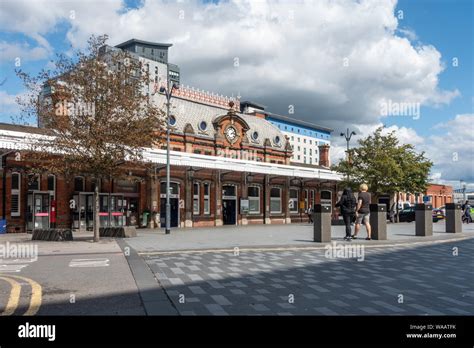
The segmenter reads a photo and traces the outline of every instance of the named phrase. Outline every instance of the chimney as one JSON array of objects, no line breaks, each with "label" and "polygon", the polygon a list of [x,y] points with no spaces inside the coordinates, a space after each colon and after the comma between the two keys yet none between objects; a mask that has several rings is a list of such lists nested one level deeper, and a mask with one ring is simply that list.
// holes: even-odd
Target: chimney
[{"label": "chimney", "polygon": [[329,152],[330,147],[328,144],[324,144],[319,146],[318,145],[319,151],[319,165],[329,168],[330,167]]}]

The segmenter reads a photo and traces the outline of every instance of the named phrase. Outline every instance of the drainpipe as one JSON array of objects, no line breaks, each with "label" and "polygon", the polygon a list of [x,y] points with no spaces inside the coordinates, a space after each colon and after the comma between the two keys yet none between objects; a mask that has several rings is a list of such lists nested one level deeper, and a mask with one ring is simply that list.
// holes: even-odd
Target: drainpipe
[{"label": "drainpipe", "polygon": [[0,167],[2,170],[2,219],[6,220],[6,158],[9,154],[14,153],[14,151],[10,151],[0,156]]},{"label": "drainpipe", "polygon": [[2,167],[1,165],[2,171],[2,219],[5,220],[6,218],[6,178],[5,167],[7,166],[3,166],[3,156],[2,158]]}]

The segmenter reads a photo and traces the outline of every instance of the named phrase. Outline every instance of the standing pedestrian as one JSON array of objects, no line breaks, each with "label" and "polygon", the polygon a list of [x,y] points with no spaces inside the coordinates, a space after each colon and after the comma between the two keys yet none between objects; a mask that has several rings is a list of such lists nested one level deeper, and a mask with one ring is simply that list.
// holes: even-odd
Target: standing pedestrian
[{"label": "standing pedestrian", "polygon": [[309,223],[313,223],[313,219],[312,217],[313,211],[312,207],[309,207],[307,211],[308,217],[308,219]]},{"label": "standing pedestrian", "polygon": [[463,209],[463,213],[462,220],[464,224],[464,222],[465,220],[468,225],[471,221],[472,223],[471,211],[470,213],[471,207],[468,200],[466,201],[462,208]]},{"label": "standing pedestrian", "polygon": [[352,238],[356,239],[362,223],[366,226],[367,234],[366,240],[371,240],[370,210],[369,206],[371,202],[371,195],[368,191],[368,187],[367,184],[360,184],[360,192],[358,196],[358,201],[356,211],[356,215],[355,232]]},{"label": "standing pedestrian", "polygon": [[341,214],[342,214],[345,226],[346,235],[344,239],[351,242],[351,224],[355,217],[356,208],[357,202],[355,197],[350,188],[345,188],[339,202],[337,202],[335,206],[340,208]]}]

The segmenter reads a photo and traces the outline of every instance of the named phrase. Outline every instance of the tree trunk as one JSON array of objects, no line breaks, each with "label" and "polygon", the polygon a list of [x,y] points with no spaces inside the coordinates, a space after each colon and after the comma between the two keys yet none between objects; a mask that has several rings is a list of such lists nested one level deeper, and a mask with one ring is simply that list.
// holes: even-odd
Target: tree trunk
[{"label": "tree trunk", "polygon": [[399,193],[397,190],[396,195],[397,195],[396,202],[396,217],[395,222],[398,223],[399,223]]},{"label": "tree trunk", "polygon": [[94,220],[93,229],[94,235],[93,240],[94,242],[98,242],[100,238],[99,233],[100,224],[99,219],[99,185],[96,183],[94,191]]}]

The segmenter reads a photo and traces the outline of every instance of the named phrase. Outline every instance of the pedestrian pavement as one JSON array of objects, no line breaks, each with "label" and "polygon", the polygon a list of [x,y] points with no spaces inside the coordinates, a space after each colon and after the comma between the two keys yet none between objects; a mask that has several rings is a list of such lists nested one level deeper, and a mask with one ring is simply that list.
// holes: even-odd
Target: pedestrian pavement
[{"label": "pedestrian pavement", "polygon": [[[137,229],[138,237],[126,239],[128,245],[140,253],[185,250],[254,247],[311,247],[325,245],[324,243],[314,243],[313,238],[313,224],[301,224],[265,225],[230,226],[202,228],[172,229],[170,234],[166,235],[163,229]],[[420,243],[450,239],[474,237],[474,224],[463,225],[463,233],[445,233],[445,221],[433,223],[433,236],[427,237],[420,237],[415,235],[415,223],[409,223],[387,224],[387,241],[365,240],[366,234],[365,227],[362,226],[358,239],[351,242],[367,245],[378,245],[414,243]],[[345,226],[332,226],[332,240],[342,241],[345,234]]]},{"label": "pedestrian pavement", "polygon": [[473,265],[474,239],[446,241],[413,247],[397,246],[365,248],[363,260],[352,258],[329,258],[325,249],[307,250],[277,250],[273,251],[247,250],[236,253],[231,251],[194,251],[169,254],[144,255],[145,260],[180,315],[425,315],[474,315],[474,269]]},{"label": "pedestrian pavement", "polygon": [[144,315],[145,313],[136,283],[124,253],[117,244],[116,239],[106,238],[97,243],[92,242],[92,233],[77,233],[76,240],[56,242],[31,240],[31,234],[0,234],[0,245],[3,250],[18,247],[33,253],[27,257],[0,255],[0,314],[15,315],[32,314],[43,315]]},{"label": "pedestrian pavement", "polygon": [[147,315],[259,315],[274,314],[279,315],[312,314],[328,315],[401,314],[443,314],[462,315],[473,314],[473,279],[474,225],[463,225],[463,233],[444,233],[444,222],[433,224],[434,233],[433,237],[415,237],[415,223],[389,224],[387,241],[365,241],[365,228],[360,231],[360,239],[350,242],[343,242],[344,226],[332,226],[332,239],[338,245],[363,247],[363,261],[352,258],[327,258],[327,249],[336,245],[329,243],[314,243],[313,238],[313,226],[308,224],[235,226],[183,229],[172,229],[171,234],[165,235],[162,229],[138,229],[138,237],[125,239],[103,238],[97,243],[92,242],[92,232],[74,232],[75,240],[58,242],[32,241],[30,234],[12,234],[0,235],[0,244],[19,242],[38,246],[38,259],[31,263],[24,260],[0,260],[0,265],[4,270],[0,284],[0,310],[7,310],[14,291],[8,282],[17,282],[21,288],[21,296],[13,313],[17,315],[31,310],[30,297],[35,299],[35,310],[38,314],[93,315],[100,314]]}]

